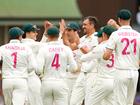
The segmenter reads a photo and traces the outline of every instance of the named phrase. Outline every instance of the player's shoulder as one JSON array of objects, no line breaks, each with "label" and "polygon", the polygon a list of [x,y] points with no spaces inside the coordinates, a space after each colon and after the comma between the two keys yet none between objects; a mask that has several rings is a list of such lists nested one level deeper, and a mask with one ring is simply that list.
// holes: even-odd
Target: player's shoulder
[{"label": "player's shoulder", "polygon": [[110,40],[111,39],[117,40],[119,37],[120,30],[115,30],[117,31],[112,32],[110,36]]},{"label": "player's shoulder", "polygon": [[20,43],[18,46],[24,48],[26,52],[27,51],[32,51],[32,49],[30,48],[31,47],[25,44]]},{"label": "player's shoulder", "polygon": [[94,49],[95,50],[100,49],[100,50],[104,49],[107,44],[108,43],[101,42],[103,43],[98,44]]},{"label": "player's shoulder", "polygon": [[40,43],[39,46],[40,44],[40,49],[44,49],[50,46],[49,45],[48,43]]},{"label": "player's shoulder", "polygon": [[65,48],[69,50],[70,50],[72,49],[68,46],[64,45]]},{"label": "player's shoulder", "polygon": [[133,29],[133,32],[137,34],[138,36],[139,38],[140,36],[140,32],[138,32],[138,31]]},{"label": "player's shoulder", "polygon": [[88,35],[83,35],[80,39],[80,41],[84,40],[87,36]]},{"label": "player's shoulder", "polygon": [[64,51],[69,53],[73,51],[72,50],[70,47],[63,44],[60,46],[62,47]]},{"label": "player's shoulder", "polygon": [[45,43],[40,42],[36,41],[33,42],[33,44],[32,42],[30,46],[36,49],[38,49],[42,47]]}]

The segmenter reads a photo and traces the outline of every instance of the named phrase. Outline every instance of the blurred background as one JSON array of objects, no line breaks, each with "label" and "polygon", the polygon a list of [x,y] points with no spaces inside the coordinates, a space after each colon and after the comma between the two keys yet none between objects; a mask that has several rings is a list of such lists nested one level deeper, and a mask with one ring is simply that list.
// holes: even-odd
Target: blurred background
[{"label": "blurred background", "polygon": [[8,43],[9,39],[7,33],[9,28],[13,26],[22,26],[27,23],[30,23],[35,24],[40,27],[40,34],[39,41],[44,30],[43,27],[43,23],[46,19],[53,23],[57,25],[62,18],[66,20],[67,21],[75,21],[79,22],[80,25],[81,21],[81,18],[91,15],[95,16],[99,19],[100,25],[100,26],[105,25],[107,21],[111,18],[116,19],[116,14],[120,9],[125,8],[130,9],[133,15],[132,20],[132,25],[134,26],[138,24],[136,16],[139,11],[140,0],[0,0],[0,44]]},{"label": "blurred background", "polygon": [[[44,31],[44,29],[43,25],[45,20],[48,20],[57,26],[62,18],[66,20],[66,22],[73,21],[75,21],[81,24],[81,20],[83,17],[91,15],[91,16],[95,16],[99,19],[100,25],[100,26],[105,25],[107,21],[111,18],[115,19],[116,21],[116,14],[120,9],[124,8],[129,9],[132,13],[133,15],[131,24],[133,28],[140,32],[140,0],[0,0],[0,45],[2,45],[8,42],[9,40],[8,34],[8,29],[13,26],[17,26],[22,27],[24,24],[29,23],[35,24],[40,28],[38,40],[40,40]],[[140,105],[140,101],[139,92],[140,87],[138,83],[137,96],[135,101],[135,105]],[[2,101],[0,97],[0,105],[3,105]],[[0,94],[2,94],[1,92],[0,90]]]}]

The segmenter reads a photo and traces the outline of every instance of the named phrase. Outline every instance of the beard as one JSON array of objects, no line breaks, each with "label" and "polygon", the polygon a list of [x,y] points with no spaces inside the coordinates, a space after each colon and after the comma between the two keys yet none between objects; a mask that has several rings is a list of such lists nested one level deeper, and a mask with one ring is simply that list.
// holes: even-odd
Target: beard
[{"label": "beard", "polygon": [[85,34],[87,34],[87,31],[84,27],[83,32]]}]

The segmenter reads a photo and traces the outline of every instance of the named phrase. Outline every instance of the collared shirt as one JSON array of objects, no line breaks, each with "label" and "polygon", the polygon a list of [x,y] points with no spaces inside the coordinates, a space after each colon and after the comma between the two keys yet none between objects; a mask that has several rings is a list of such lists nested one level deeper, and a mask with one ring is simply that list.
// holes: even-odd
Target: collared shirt
[{"label": "collared shirt", "polygon": [[98,74],[98,76],[105,78],[114,78],[114,68],[113,70],[114,64],[114,54],[112,54],[111,58],[108,60],[107,61],[102,59],[103,54],[106,49],[107,43],[107,41],[104,41],[102,42],[98,45],[90,52],[86,54],[85,54],[81,57],[81,61],[87,61],[87,60],[91,61],[89,60],[94,61],[92,60],[97,59],[98,66],[93,63],[89,64],[91,63],[88,64],[86,68],[90,67],[90,65],[93,69],[96,65],[97,66]]},{"label": "collared shirt", "polygon": [[2,78],[27,78],[28,76],[28,72],[30,72],[35,69],[36,69],[36,63],[34,59],[32,51],[28,46],[24,45],[18,40],[10,40],[10,43],[4,45],[0,47],[0,51],[2,60],[3,61],[2,68]]},{"label": "collared shirt", "polygon": [[[27,38],[23,39],[22,38],[21,42],[26,45],[30,47],[32,50],[34,55],[35,61],[39,50],[43,45],[43,43],[35,41],[35,40]],[[36,75],[35,71],[33,71],[29,73],[29,76],[33,76]]]},{"label": "collared shirt", "polygon": [[98,39],[96,35],[95,37],[96,32],[95,32],[90,36],[84,35],[84,36],[80,38],[80,42],[79,46],[81,47],[87,45],[85,46],[89,47],[89,49],[93,49],[94,47],[98,45]]},{"label": "collared shirt", "polygon": [[[98,45],[98,39],[96,35],[95,37],[96,32],[95,32],[90,36],[84,35],[84,36],[80,38],[80,42],[79,46],[82,47],[82,46],[86,46],[91,50],[89,51],[94,50],[92,49]],[[86,61],[88,62],[83,62],[81,67],[81,71],[86,72],[90,71],[91,72],[97,72],[97,71],[96,67],[92,68],[89,68],[92,70],[88,70],[85,68],[87,64],[88,65],[90,63],[92,63],[92,61]],[[94,60],[94,64],[97,65],[97,60]],[[83,55],[83,54],[80,50],[81,56]]]},{"label": "collared shirt", "polygon": [[67,71],[66,72],[67,68],[67,65],[69,65],[69,69],[68,70],[73,71],[77,70],[77,66],[73,56],[72,51],[69,47],[64,45],[64,44],[59,41],[53,41],[46,43],[46,45],[45,45],[40,49],[37,57],[38,65],[38,72],[36,73],[41,74],[43,74],[43,78],[42,78],[43,80],[48,79],[52,79],[50,78],[57,79],[62,79],[66,78]]},{"label": "collared shirt", "polygon": [[43,43],[35,41],[35,40],[27,38],[24,39],[23,40],[22,38],[21,43],[23,43],[31,48],[33,52],[35,57],[37,56],[39,50],[43,45]]},{"label": "collared shirt", "polygon": [[114,50],[115,50],[115,68],[121,69],[125,69],[125,70],[129,69],[138,70],[139,66],[139,62],[138,64],[140,57],[140,33],[139,33],[131,28],[131,26],[124,26],[120,27],[117,31],[113,32],[109,39],[108,46],[107,44],[107,48]]}]

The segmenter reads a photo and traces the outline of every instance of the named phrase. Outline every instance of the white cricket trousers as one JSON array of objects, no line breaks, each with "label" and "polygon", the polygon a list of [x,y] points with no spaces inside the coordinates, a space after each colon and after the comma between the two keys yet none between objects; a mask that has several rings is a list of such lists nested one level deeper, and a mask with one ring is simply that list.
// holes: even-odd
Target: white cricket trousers
[{"label": "white cricket trousers", "polygon": [[115,100],[115,105],[133,105],[134,100],[136,92],[137,85],[138,79],[138,75],[139,75],[137,70],[122,70],[116,69],[115,72],[114,88],[115,99],[116,101]]},{"label": "white cricket trousers", "polygon": [[74,84],[75,86],[76,79],[77,79],[79,74],[75,74],[74,76],[76,77],[68,77],[66,80],[69,90],[69,94],[68,99],[69,105],[70,103],[71,96],[73,89]]},{"label": "white cricket trousers", "polygon": [[66,80],[60,79],[47,79],[42,81],[41,91],[43,103],[43,105],[68,105],[68,95],[69,89],[66,82],[64,81]]},{"label": "white cricket trousers", "polygon": [[113,91],[114,85],[114,79],[112,78],[104,78],[97,76],[94,81],[91,88],[90,87],[90,92],[88,97],[89,98],[85,99],[85,105],[102,105],[102,103],[105,105],[114,105],[114,95]]},{"label": "white cricket trousers", "polygon": [[89,73],[85,74],[82,72],[80,72],[80,73],[73,88],[72,95],[71,93],[70,105],[81,105],[84,99],[87,99],[90,92],[89,89],[90,91],[91,85],[93,82],[95,77],[96,79],[97,72],[93,73]]},{"label": "white cricket trousers", "polygon": [[28,80],[28,89],[29,87],[28,92],[28,100],[30,105],[43,105],[42,99],[41,96],[41,82],[38,76],[34,73],[31,75],[29,75]]},{"label": "white cricket trousers", "polygon": [[13,78],[14,79],[9,78],[11,79],[4,79],[2,80],[2,84],[4,99],[5,105],[24,105],[26,96],[27,96],[28,87],[27,84],[27,79]]}]

